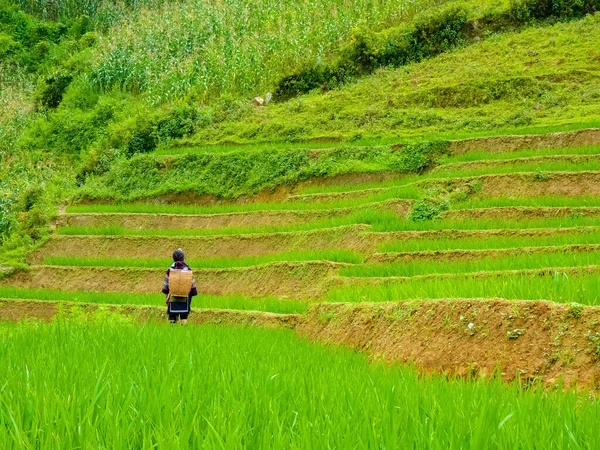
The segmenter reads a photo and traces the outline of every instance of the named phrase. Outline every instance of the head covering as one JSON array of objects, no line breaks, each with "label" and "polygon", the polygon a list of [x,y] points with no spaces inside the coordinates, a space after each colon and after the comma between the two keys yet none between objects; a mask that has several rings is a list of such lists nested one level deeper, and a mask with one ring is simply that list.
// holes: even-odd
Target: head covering
[{"label": "head covering", "polygon": [[173,261],[176,262],[183,262],[184,260],[184,252],[180,249],[178,249],[174,251],[173,256]]}]

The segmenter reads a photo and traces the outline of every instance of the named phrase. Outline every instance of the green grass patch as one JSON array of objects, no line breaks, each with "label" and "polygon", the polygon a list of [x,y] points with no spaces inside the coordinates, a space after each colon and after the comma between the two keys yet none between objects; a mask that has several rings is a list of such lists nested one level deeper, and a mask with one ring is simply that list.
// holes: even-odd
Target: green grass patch
[{"label": "green grass patch", "polygon": [[456,250],[475,250],[530,247],[583,244],[600,244],[600,228],[575,228],[567,233],[563,232],[550,235],[528,236],[507,236],[473,237],[457,239],[443,239],[397,240],[385,243],[380,247],[379,252],[410,252]]},{"label": "green grass patch", "polygon": [[[327,261],[357,264],[363,261],[362,255],[357,252],[346,250],[325,250],[309,252],[293,252],[255,257],[202,258],[197,260],[191,259],[186,262],[194,269],[225,268],[247,267],[275,262],[290,261]],[[44,264],[48,265],[71,266],[83,266],[92,267],[96,266],[111,267],[169,268],[173,261],[169,259],[142,259],[98,258],[75,258],[54,256],[44,258]]]},{"label": "green grass patch", "polygon": [[547,300],[562,303],[574,302],[592,306],[600,305],[600,275],[591,275],[585,274],[573,275],[557,272],[545,276],[535,275],[511,275],[483,277],[466,276],[447,279],[439,278],[418,279],[387,283],[375,286],[355,285],[334,289],[327,294],[327,301],[336,302],[379,302],[421,299],[464,298],[502,298],[514,300]]},{"label": "green grass patch", "polygon": [[536,133],[599,126],[600,116],[597,101],[597,85],[594,54],[599,46],[597,30],[598,17],[588,17],[576,22],[528,29],[520,33],[495,34],[475,45],[420,63],[397,69],[386,69],[329,93],[316,92],[285,102],[272,105],[264,110],[249,112],[244,121],[228,120],[199,131],[193,139],[199,142],[216,142],[232,139],[249,141],[248,135],[271,141],[299,141],[321,136],[334,136],[349,139],[358,136],[363,138],[396,136],[405,139],[426,136],[430,138],[459,138],[489,135]]},{"label": "green grass patch", "polygon": [[569,448],[575,442],[585,448],[594,446],[600,413],[597,403],[581,393],[526,389],[516,383],[506,384],[499,380],[474,379],[467,383],[461,379],[419,374],[411,368],[370,363],[367,357],[352,350],[313,344],[287,330],[212,326],[192,327],[115,324],[108,320],[86,323],[70,320],[50,324],[28,323],[0,325],[1,378],[14,381],[4,386],[0,420],[0,447],[5,448],[36,442],[41,449],[54,446],[58,435],[64,448],[105,447],[107,442],[123,442],[132,448],[329,448]]},{"label": "green grass patch", "polygon": [[[81,303],[110,304],[117,305],[132,305],[161,306],[165,305],[165,296],[159,292],[154,294],[116,293],[103,293],[20,288],[0,287],[0,298],[40,300],[49,301],[63,301]],[[302,313],[306,311],[308,302],[300,300],[287,299],[283,300],[273,297],[260,298],[256,299],[243,296],[212,296],[200,295],[193,298],[192,303],[192,309],[210,308],[217,309],[252,310],[279,313]]]},{"label": "green grass patch", "polygon": [[341,268],[339,273],[343,276],[358,277],[375,277],[412,276],[432,274],[454,274],[484,271],[519,270],[549,268],[578,267],[588,265],[600,265],[600,251],[580,252],[570,252],[564,251],[559,253],[519,254],[508,257],[484,257],[473,260],[438,261],[434,258],[427,260],[410,261],[402,263],[398,262],[383,264],[367,264]]}]

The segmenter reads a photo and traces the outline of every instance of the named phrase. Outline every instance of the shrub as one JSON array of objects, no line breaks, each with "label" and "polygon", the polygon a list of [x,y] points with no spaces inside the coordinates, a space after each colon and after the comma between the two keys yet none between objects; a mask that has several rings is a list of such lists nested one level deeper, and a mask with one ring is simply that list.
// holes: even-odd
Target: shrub
[{"label": "shrub", "polygon": [[449,209],[449,202],[446,200],[441,200],[429,198],[425,198],[418,201],[414,204],[409,217],[413,222],[423,222],[435,219],[443,212]]},{"label": "shrub", "polygon": [[46,78],[39,89],[36,97],[39,104],[40,104],[44,107],[53,109],[58,107],[58,106],[62,100],[64,92],[73,79],[73,74],[60,70],[59,70]]},{"label": "shrub", "polygon": [[421,173],[433,166],[437,161],[439,157],[445,154],[449,151],[450,145],[448,141],[434,141],[415,144],[407,144],[402,146],[400,152],[400,162],[398,169],[404,172],[408,172]]},{"label": "shrub", "polygon": [[204,120],[205,116],[201,115],[197,107],[185,105],[185,106],[176,107],[165,116],[159,119],[156,126],[156,132],[158,139],[162,142],[166,142],[188,136],[194,133],[199,122],[205,125]]}]

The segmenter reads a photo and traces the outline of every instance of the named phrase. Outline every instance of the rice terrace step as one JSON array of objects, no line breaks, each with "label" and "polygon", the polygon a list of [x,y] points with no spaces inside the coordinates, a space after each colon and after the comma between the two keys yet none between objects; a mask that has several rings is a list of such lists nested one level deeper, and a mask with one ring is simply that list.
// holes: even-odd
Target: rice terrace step
[{"label": "rice terrace step", "polygon": [[[567,3],[561,0],[344,2],[193,1],[79,2],[0,0],[0,91],[0,448],[272,449],[449,449],[590,449],[598,447],[600,365],[600,0]],[[175,294],[174,280],[183,274],[189,284]]]}]

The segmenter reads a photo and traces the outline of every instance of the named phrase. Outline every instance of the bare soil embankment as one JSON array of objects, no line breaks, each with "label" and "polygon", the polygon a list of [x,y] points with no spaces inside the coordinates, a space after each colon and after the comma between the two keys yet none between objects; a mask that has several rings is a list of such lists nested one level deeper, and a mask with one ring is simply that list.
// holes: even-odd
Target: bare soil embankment
[{"label": "bare soil embankment", "polygon": [[300,225],[348,216],[367,207],[393,211],[404,218],[410,211],[411,204],[405,201],[392,200],[348,208],[338,208],[319,210],[271,210],[218,214],[193,215],[189,214],[143,214],[107,213],[63,214],[56,220],[55,227],[86,227],[95,228],[118,227],[135,230],[150,230],[173,229],[183,230],[196,229],[216,229],[234,227],[253,228],[275,226],[287,226]]},{"label": "bare soil embankment", "polygon": [[544,163],[565,163],[578,164],[590,162],[596,162],[600,161],[600,154],[593,154],[589,155],[553,155],[510,159],[490,160],[480,160],[465,162],[446,164],[435,167],[429,173],[434,174],[441,172],[448,172],[464,170],[480,170],[494,168],[509,167],[514,166],[516,171],[521,164]]},{"label": "bare soil embankment", "polygon": [[[276,296],[283,298],[320,298],[324,293],[326,282],[343,265],[329,262],[300,262],[296,263],[282,262],[244,268],[226,269],[206,269],[194,270],[198,292],[207,295],[244,295],[249,297]],[[33,266],[28,270],[22,270],[0,282],[0,286],[71,291],[157,293],[161,290],[165,273],[163,269],[55,266]]]},{"label": "bare soil embankment", "polygon": [[[111,305],[50,301],[0,299],[0,321],[7,321],[16,322],[27,319],[49,321],[56,317],[60,312],[64,317],[85,315],[92,317],[96,314],[103,314],[108,313],[121,315],[140,322],[166,321],[165,307],[128,305]],[[282,327],[287,328],[294,328],[302,316],[295,314],[278,314],[265,312],[210,309],[195,309],[189,318],[189,323],[196,324],[249,325],[270,328]]]},{"label": "bare soil embankment", "polygon": [[582,308],[542,301],[522,301],[457,299],[388,303],[352,304],[320,304],[310,307],[306,317],[297,327],[297,331],[311,339],[346,346],[367,352],[371,357],[391,362],[412,363],[418,370],[465,376],[470,375],[490,376],[498,371],[505,380],[510,381],[518,377],[522,380],[538,379],[551,386],[562,379],[566,386],[600,387],[600,354],[597,347],[600,336],[600,307]]},{"label": "bare soil embankment", "polygon": [[488,239],[496,237],[506,237],[513,236],[524,237],[547,236],[570,234],[581,234],[599,231],[600,227],[590,226],[583,227],[557,228],[541,228],[507,229],[475,230],[462,230],[448,229],[425,231],[376,232],[372,233],[368,233],[369,238],[375,239],[379,242],[419,240],[436,240],[481,239]]},{"label": "bare soil embankment", "polygon": [[542,246],[534,247],[522,247],[499,249],[453,250],[426,251],[416,252],[377,253],[370,256],[366,261],[369,263],[396,263],[427,260],[438,261],[446,261],[450,262],[454,261],[477,260],[487,258],[504,258],[512,256],[518,256],[540,254],[565,253],[582,253],[600,250],[600,244],[583,244],[579,245]]},{"label": "bare soil embankment", "polygon": [[69,256],[75,258],[126,258],[133,259],[156,258],[169,258],[174,249],[181,248],[194,258],[210,258],[259,256],[296,251],[313,251],[331,249],[346,249],[359,251],[372,245],[364,234],[370,227],[364,225],[353,225],[344,227],[298,232],[289,232],[262,234],[172,237],[168,236],[138,236],[52,235],[48,242],[30,257],[30,262],[41,263],[44,257],[55,256]]},{"label": "bare soil embankment", "polygon": [[440,215],[440,219],[461,220],[473,220],[477,219],[500,220],[529,220],[558,218],[579,217],[600,217],[600,207],[494,207],[490,208],[479,208],[459,210],[450,210],[445,212]]},{"label": "bare soil embankment", "polygon": [[476,151],[483,151],[493,153],[499,153],[530,149],[534,150],[539,149],[557,148],[578,147],[596,145],[600,144],[600,129],[583,129],[581,130],[533,135],[514,135],[479,138],[452,141],[451,146],[452,153],[459,154]]},{"label": "bare soil embankment", "polygon": [[471,177],[425,180],[418,183],[418,185],[427,188],[437,187],[447,191],[473,191],[475,185],[478,193],[471,198],[484,197],[515,196],[522,197],[563,196],[567,197],[596,196],[600,195],[600,171],[583,171],[581,172],[545,172],[541,173],[529,172],[495,175],[486,175]]}]

